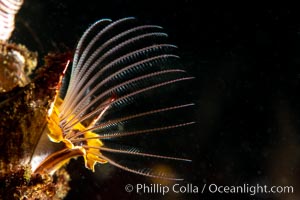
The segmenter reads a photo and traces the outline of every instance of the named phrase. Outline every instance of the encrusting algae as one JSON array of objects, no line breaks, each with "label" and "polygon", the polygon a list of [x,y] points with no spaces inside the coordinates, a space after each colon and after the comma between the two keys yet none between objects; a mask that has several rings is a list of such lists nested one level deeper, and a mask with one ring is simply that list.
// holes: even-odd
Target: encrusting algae
[{"label": "encrusting algae", "polygon": [[0,87],[0,92],[6,92],[11,90],[17,86],[22,87],[26,85],[30,82],[28,75],[30,75],[37,65],[37,53],[31,52],[24,46],[11,43],[7,43],[0,40],[0,81],[1,79]]},{"label": "encrusting algae", "polygon": [[[46,174],[42,175],[32,174],[29,163],[35,148],[39,140],[47,125],[47,119],[48,111],[56,95],[60,82],[62,74],[66,67],[66,62],[61,59],[67,57],[64,55],[49,55],[45,58],[46,62],[44,67],[38,70],[36,78],[24,87],[17,86],[10,91],[0,93],[0,139],[0,144],[1,148],[0,155],[0,182],[1,186],[0,199],[35,199],[35,197],[40,197],[40,199],[54,199],[57,195],[61,197],[67,194],[69,177],[64,170],[58,171],[55,180],[51,176]],[[47,198],[41,198],[44,196],[38,196],[47,194]],[[62,194],[57,193],[61,190]]]}]

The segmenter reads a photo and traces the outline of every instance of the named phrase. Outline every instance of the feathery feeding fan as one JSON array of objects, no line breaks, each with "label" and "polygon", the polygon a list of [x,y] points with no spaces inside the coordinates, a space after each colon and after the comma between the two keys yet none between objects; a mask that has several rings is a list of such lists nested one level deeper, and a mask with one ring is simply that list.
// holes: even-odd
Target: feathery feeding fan
[{"label": "feathery feeding fan", "polygon": [[[185,126],[195,123],[187,121],[163,125],[151,122],[161,120],[158,116],[162,113],[166,113],[192,106],[194,104],[173,105],[163,106],[158,104],[161,95],[162,102],[164,94],[159,94],[164,87],[164,93],[173,89],[173,85],[194,78],[187,75],[185,71],[177,68],[175,63],[179,57],[173,54],[176,46],[165,43],[167,35],[163,33],[161,27],[150,25],[138,25],[134,18],[125,18],[113,22],[108,19],[99,20],[87,29],[81,38],[77,46],[74,57],[69,82],[65,79],[62,88],[67,88],[65,93],[61,90],[55,101],[53,108],[49,110],[48,128],[50,129],[48,136],[52,142],[63,142],[66,147],[48,156],[35,170],[35,173],[52,173],[72,158],[80,156],[84,157],[86,167],[94,171],[95,163],[109,163],[124,170],[145,176],[177,180],[178,178],[156,173],[133,169],[123,165],[111,158],[101,153],[106,152],[185,161],[190,161],[187,159],[165,156],[140,152],[134,148],[111,148],[105,144],[105,140],[133,135],[151,133]],[[150,96],[154,95],[157,100],[153,108]],[[135,126],[138,120],[143,121],[143,126]],[[121,112],[128,108],[135,111],[129,112]],[[124,113],[129,114],[123,117]]]}]

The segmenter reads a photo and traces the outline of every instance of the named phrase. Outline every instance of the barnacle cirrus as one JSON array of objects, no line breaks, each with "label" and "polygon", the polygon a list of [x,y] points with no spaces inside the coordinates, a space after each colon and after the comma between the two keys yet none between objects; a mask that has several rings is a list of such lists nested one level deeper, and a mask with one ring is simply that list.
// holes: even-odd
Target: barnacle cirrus
[{"label": "barnacle cirrus", "polygon": [[[96,22],[88,28],[79,41],[74,55],[70,78],[68,85],[65,95],[61,92],[56,98],[55,102],[49,111],[48,124],[49,131],[48,136],[51,141],[65,144],[64,148],[51,154],[37,166],[33,166],[35,173],[53,173],[72,157],[84,156],[85,166],[94,171],[95,163],[109,163],[124,170],[145,176],[177,180],[178,178],[143,170],[129,168],[106,156],[101,152],[106,152],[175,160],[190,161],[187,159],[165,156],[141,152],[135,148],[112,148],[106,145],[105,140],[133,135],[151,133],[185,126],[195,123],[187,121],[179,123],[172,123],[167,125],[151,126],[150,120],[154,121],[156,116],[162,113],[171,113],[175,110],[179,110],[193,105],[192,103],[167,106],[156,105],[149,110],[138,107],[132,115],[121,111],[134,104],[147,104],[149,100],[149,93],[157,99],[155,95],[156,90],[161,90],[184,81],[192,79],[184,70],[176,68],[174,64],[178,58],[173,52],[177,47],[165,42],[167,35],[163,32],[161,27],[152,25],[139,25],[135,18],[130,17],[114,21],[103,19]],[[142,120],[146,126],[142,128],[133,128],[136,120]],[[119,113],[112,118],[109,113]]]}]

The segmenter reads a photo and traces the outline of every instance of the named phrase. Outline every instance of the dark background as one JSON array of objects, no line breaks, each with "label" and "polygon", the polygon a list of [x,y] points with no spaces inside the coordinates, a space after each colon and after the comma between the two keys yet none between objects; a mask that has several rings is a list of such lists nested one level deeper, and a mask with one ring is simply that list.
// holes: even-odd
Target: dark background
[{"label": "dark background", "polygon": [[204,183],[210,184],[229,185],[256,184],[281,186],[290,185],[294,187],[294,194],[259,194],[255,196],[234,194],[230,195],[206,194],[156,195],[126,193],[124,188],[127,183],[153,183],[146,178],[131,174],[107,165],[97,167],[97,172],[93,173],[85,169],[80,159],[69,164],[68,169],[72,176],[71,191],[66,199],[228,199],[299,199],[300,155],[300,98],[299,94],[300,82],[300,10],[284,8],[254,8],[246,7],[228,8],[215,5],[211,6],[203,5],[195,0],[132,1],[128,0],[97,1],[89,0],[78,2],[67,0],[51,0],[43,2],[38,0],[26,0],[18,18],[16,30],[12,39],[25,45],[31,49],[39,52],[41,57],[50,51],[63,51],[67,49],[73,49],[84,30],[97,19],[104,18],[118,19],[123,17],[134,16],[144,23],[161,25],[169,35],[170,41],[178,46],[182,62],[189,74],[196,77],[195,81],[186,88],[187,95],[196,105],[191,113],[197,124],[180,131],[174,136],[161,136],[165,139],[180,141],[171,145],[161,145],[161,151],[182,151],[182,155],[194,160],[191,164],[177,164],[177,168],[185,179],[181,184],[191,183],[201,188]]}]

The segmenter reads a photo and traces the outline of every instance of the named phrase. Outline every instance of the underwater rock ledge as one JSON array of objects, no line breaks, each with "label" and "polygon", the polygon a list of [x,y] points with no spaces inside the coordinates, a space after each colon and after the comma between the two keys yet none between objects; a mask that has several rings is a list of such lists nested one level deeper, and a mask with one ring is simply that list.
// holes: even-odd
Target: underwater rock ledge
[{"label": "underwater rock ledge", "polygon": [[[63,169],[59,170],[54,176],[46,175],[32,174],[29,164],[38,142],[46,127],[48,111],[56,96],[61,80],[64,71],[66,67],[66,59],[69,59],[68,54],[49,54],[45,59],[45,66],[37,70],[35,77],[32,81],[23,87],[17,86],[7,92],[0,93],[0,145],[1,149],[0,154],[0,199],[62,199],[67,193],[69,189],[68,182],[70,178],[67,172]],[[2,64],[6,60],[1,60]]]}]

